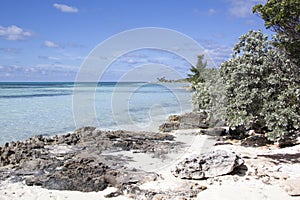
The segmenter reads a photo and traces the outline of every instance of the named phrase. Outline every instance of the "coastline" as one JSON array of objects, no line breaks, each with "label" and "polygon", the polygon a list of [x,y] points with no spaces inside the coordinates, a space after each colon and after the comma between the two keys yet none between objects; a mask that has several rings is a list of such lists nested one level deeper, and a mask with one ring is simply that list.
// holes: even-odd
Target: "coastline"
[{"label": "coastline", "polygon": [[[190,94],[180,87],[180,84],[172,83],[159,85],[139,82],[102,82],[98,83],[97,91],[90,87],[96,83],[78,83],[81,92],[95,95],[95,101],[91,102],[89,101],[77,106],[73,104],[74,82],[20,82],[16,83],[12,82],[4,82],[0,84],[2,92],[0,96],[0,103],[1,107],[0,114],[0,121],[3,126],[0,137],[0,145],[4,145],[6,142],[15,141],[22,141],[35,135],[49,135],[62,134],[75,131],[76,129],[86,125],[100,127],[108,130],[125,129],[127,124],[136,125],[135,130],[153,128],[147,127],[151,120],[158,118],[154,128],[170,114],[191,109]],[[95,109],[87,111],[88,107],[95,102]],[[120,100],[124,98],[128,98],[128,102]],[[78,113],[74,113],[75,108],[79,108]],[[164,116],[156,117],[157,113]],[[96,118],[93,118],[93,113],[95,113]],[[156,113],[149,113],[155,110]],[[113,100],[115,104],[111,105]],[[118,106],[119,102],[122,106]],[[117,127],[120,125],[125,127]],[[159,108],[162,111],[158,112]]]},{"label": "coastline", "polygon": [[[157,178],[145,180],[136,185],[139,189],[140,193],[118,193],[118,183],[115,187],[109,186],[102,191],[92,192],[83,192],[77,191],[45,189],[40,186],[30,186],[26,185],[26,180],[15,181],[19,179],[2,180],[0,184],[0,195],[3,200],[24,199],[79,199],[86,198],[93,199],[105,199],[110,194],[118,194],[110,199],[148,199],[142,196],[156,193],[156,198],[165,197],[161,199],[180,198],[183,192],[186,195],[195,190],[197,195],[186,199],[289,199],[300,199],[300,197],[293,197],[289,195],[291,187],[288,182],[291,180],[300,180],[300,164],[299,159],[300,149],[300,145],[280,149],[275,146],[249,147],[242,147],[238,141],[231,140],[227,141],[220,141],[220,137],[211,136],[200,134],[201,130],[198,128],[174,130],[168,133],[158,134],[154,134],[156,138],[152,142],[135,147],[131,146],[128,150],[122,141],[129,136],[133,141],[140,141],[142,137],[149,138],[143,141],[151,139],[153,133],[138,132],[134,133],[106,131],[95,132],[89,131],[94,129],[84,128],[76,131],[81,137],[78,144],[91,145],[87,147],[90,148],[98,143],[90,144],[92,135],[98,133],[95,141],[99,141],[97,137],[103,133],[108,135],[114,143],[119,141],[118,145],[121,149],[114,150],[109,148],[101,152],[101,156],[107,156],[108,159],[114,158],[118,159],[122,158],[125,162],[124,172],[129,173],[131,169],[135,169],[158,174]],[[187,158],[194,154],[199,154],[213,150],[223,150],[237,153],[244,161],[247,168],[243,173],[229,174],[201,180],[195,180],[181,179],[174,176],[171,172],[178,162]],[[61,156],[71,152],[75,152],[78,147],[75,143],[68,144],[68,141],[76,141],[72,135],[71,136],[61,135],[57,137],[57,141],[54,145],[46,144],[41,150],[50,150],[52,156],[62,158]],[[2,174],[12,166],[11,165],[0,167]],[[87,158],[87,155],[82,148],[76,152],[83,155]],[[155,153],[160,151],[158,150],[166,149],[167,146],[170,149],[165,152]],[[24,170],[28,165],[21,165]],[[106,145],[110,146],[111,142]]]}]

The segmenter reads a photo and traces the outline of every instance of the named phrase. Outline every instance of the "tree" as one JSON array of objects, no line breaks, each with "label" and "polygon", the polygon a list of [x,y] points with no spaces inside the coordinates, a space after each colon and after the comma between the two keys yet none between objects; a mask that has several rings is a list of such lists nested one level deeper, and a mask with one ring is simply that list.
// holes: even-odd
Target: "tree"
[{"label": "tree", "polygon": [[247,129],[253,129],[259,132],[264,132],[269,139],[276,140],[287,137],[292,137],[299,134],[300,120],[300,73],[297,66],[290,60],[285,52],[273,45],[275,38],[271,41],[268,41],[268,36],[259,31],[249,31],[247,34],[243,35],[235,46],[232,58],[222,64],[220,70],[225,86],[227,102],[226,113],[229,125],[233,127],[243,126]]},{"label": "tree", "polygon": [[190,71],[193,73],[189,74],[187,80],[193,84],[195,85],[200,82],[205,82],[205,70],[207,66],[207,61],[204,62],[203,60],[204,58],[204,54],[198,56],[198,60],[196,66],[191,66]]},{"label": "tree", "polygon": [[266,63],[270,64],[269,72],[266,76],[266,80],[268,80],[266,87],[267,89],[264,94],[265,100],[262,112],[265,117],[265,121],[266,125],[270,131],[266,133],[267,137],[272,140],[289,138],[290,139],[295,139],[300,132],[300,74],[299,67],[292,62],[286,52],[273,46],[268,52]]},{"label": "tree", "polygon": [[206,110],[209,114],[209,118],[211,119],[210,123],[215,123],[216,121],[220,121],[224,120],[225,112],[225,105],[226,101],[223,86],[223,82],[221,76],[220,78],[219,70],[214,68],[207,68],[207,62],[203,60],[205,55],[198,56],[198,61],[195,68],[192,65],[191,71],[194,74],[188,74],[189,77],[188,80],[193,83],[193,88],[194,86],[195,91],[192,97],[193,111]]},{"label": "tree", "polygon": [[266,82],[263,75],[267,74],[267,70],[265,60],[268,48],[268,36],[263,34],[261,31],[249,31],[248,33],[240,37],[239,43],[235,44],[233,57],[221,65],[221,74],[224,80],[227,99],[227,106],[226,111],[229,124],[234,127],[241,126],[245,126],[246,129],[254,129],[255,126],[264,127],[264,122],[263,117],[261,114],[264,98],[261,94]]},{"label": "tree", "polygon": [[287,54],[295,63],[300,64],[300,60],[298,56],[300,52],[300,0],[268,0],[265,5],[259,4],[253,7],[253,12],[259,14],[265,22],[265,26],[270,29],[278,33],[279,35],[278,39],[276,44],[280,47],[285,49],[287,52]]}]

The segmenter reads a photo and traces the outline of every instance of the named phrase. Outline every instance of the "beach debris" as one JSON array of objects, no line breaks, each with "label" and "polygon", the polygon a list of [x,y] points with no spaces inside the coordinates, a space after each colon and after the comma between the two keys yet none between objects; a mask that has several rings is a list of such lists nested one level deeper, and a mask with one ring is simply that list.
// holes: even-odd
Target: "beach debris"
[{"label": "beach debris", "polygon": [[219,176],[231,173],[236,167],[241,166],[244,162],[244,160],[234,153],[221,150],[217,150],[209,152],[198,155],[194,155],[190,157],[186,158],[182,161],[178,163],[172,171],[173,175],[180,178],[185,179],[202,179]]}]

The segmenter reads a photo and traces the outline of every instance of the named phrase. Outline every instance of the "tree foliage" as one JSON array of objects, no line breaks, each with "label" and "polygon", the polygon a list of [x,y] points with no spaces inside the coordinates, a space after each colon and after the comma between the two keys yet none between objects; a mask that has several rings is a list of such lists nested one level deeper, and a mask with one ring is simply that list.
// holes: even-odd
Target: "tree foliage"
[{"label": "tree foliage", "polygon": [[197,81],[192,81],[193,85],[192,85],[195,89],[195,91],[192,98],[193,108],[194,111],[204,110],[208,111],[211,120],[211,123],[219,120],[220,121],[224,120],[225,112],[225,100],[223,86],[223,81],[221,77],[218,69],[214,68],[207,68],[207,62],[203,60],[205,55],[198,56],[198,61],[196,67],[192,68],[191,71],[197,69],[198,74],[194,73],[195,76],[189,76],[194,78],[190,80],[195,80]]},{"label": "tree foliage", "polygon": [[[253,129],[257,132],[264,133],[271,140],[277,140],[296,137],[300,135],[300,60],[299,56],[300,52],[300,0],[268,0],[265,5],[257,5],[253,8],[253,12],[259,14],[265,22],[266,27],[276,32],[276,34],[271,40],[260,31],[250,31],[246,34],[240,37],[239,42],[235,45],[232,57],[221,65],[220,70],[213,70],[205,68],[199,68],[203,72],[196,75],[197,79],[190,75],[191,80],[197,80],[193,82],[196,89],[193,98],[193,102],[196,109],[207,109],[214,113],[218,117],[226,120],[231,127],[243,127],[246,129]],[[191,69],[192,72],[200,71],[196,67]],[[203,57],[200,57],[202,62]]]},{"label": "tree foliage", "polygon": [[265,26],[278,33],[279,39],[276,44],[280,47],[284,48],[287,52],[289,57],[294,60],[295,63],[300,64],[300,60],[298,56],[300,52],[300,0],[268,0],[265,5],[259,4],[253,7],[253,12],[259,14],[265,22]]},{"label": "tree foliage", "polygon": [[234,127],[243,126],[247,129],[254,129],[261,132],[265,130],[269,139],[275,140],[299,132],[300,118],[300,79],[298,67],[290,60],[285,52],[277,48],[272,45],[273,41],[268,41],[268,36],[259,31],[251,31],[241,37],[239,41],[235,46],[232,58],[222,64],[220,70],[225,86],[227,102],[226,112],[229,125]]},{"label": "tree foliage", "polygon": [[193,84],[195,85],[200,82],[205,82],[205,70],[207,66],[207,62],[205,61],[204,60],[204,56],[203,54],[198,56],[198,60],[196,66],[191,66],[190,70],[191,72],[191,74],[188,74],[188,76],[187,80]]}]

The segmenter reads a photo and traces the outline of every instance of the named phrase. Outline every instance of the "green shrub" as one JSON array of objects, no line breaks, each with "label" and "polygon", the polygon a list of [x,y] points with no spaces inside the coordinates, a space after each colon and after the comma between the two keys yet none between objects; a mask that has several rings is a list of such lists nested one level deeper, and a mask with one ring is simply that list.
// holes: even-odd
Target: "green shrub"
[{"label": "green shrub", "polygon": [[225,93],[227,101],[226,111],[226,115],[229,125],[234,127],[243,126],[247,129],[253,129],[259,132],[266,130],[266,135],[269,139],[274,140],[299,133],[300,117],[300,97],[299,99],[300,83],[299,68],[289,60],[288,55],[271,44],[276,40],[268,41],[268,36],[259,31],[250,31],[241,37],[239,42],[235,45],[233,57],[222,64],[220,70],[225,86]]}]

